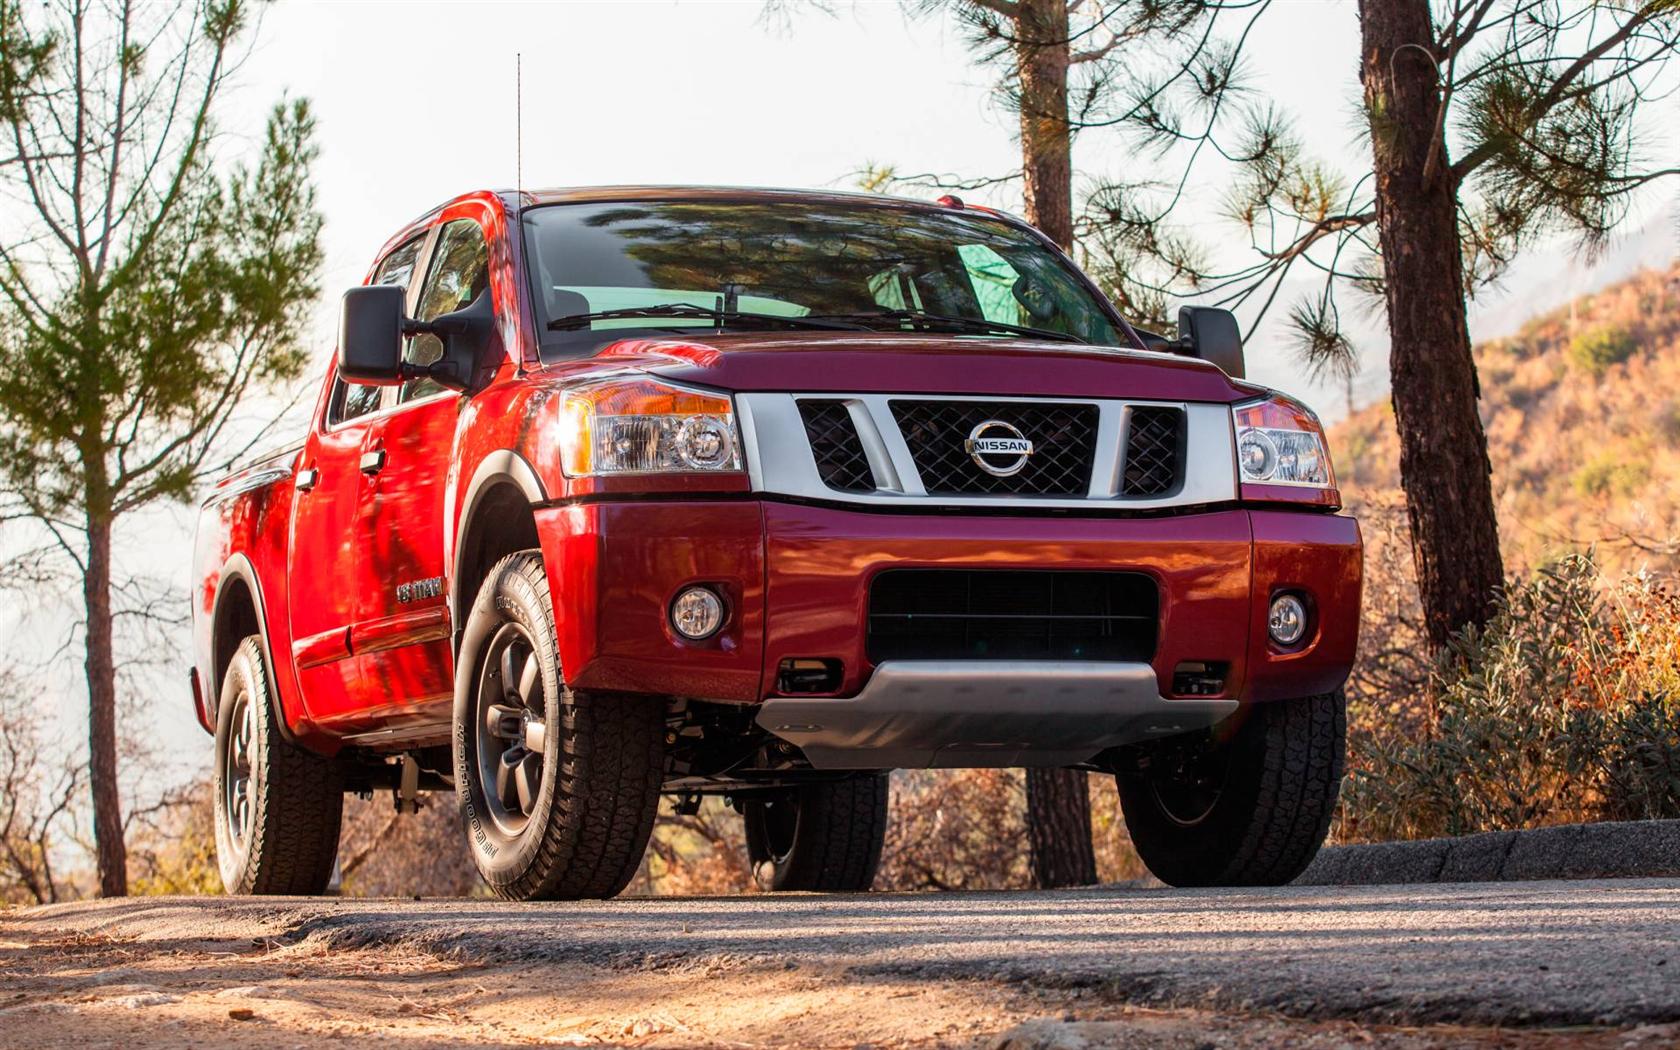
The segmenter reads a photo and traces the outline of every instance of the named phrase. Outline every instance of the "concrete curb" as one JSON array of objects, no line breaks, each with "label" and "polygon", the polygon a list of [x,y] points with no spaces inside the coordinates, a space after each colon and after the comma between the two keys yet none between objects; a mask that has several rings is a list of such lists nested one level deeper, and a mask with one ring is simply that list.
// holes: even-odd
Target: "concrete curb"
[{"label": "concrete curb", "polygon": [[1680,875],[1680,820],[1565,825],[1522,831],[1491,832],[1451,838],[1332,847],[1323,850],[1295,885],[1363,885],[1665,876]]}]

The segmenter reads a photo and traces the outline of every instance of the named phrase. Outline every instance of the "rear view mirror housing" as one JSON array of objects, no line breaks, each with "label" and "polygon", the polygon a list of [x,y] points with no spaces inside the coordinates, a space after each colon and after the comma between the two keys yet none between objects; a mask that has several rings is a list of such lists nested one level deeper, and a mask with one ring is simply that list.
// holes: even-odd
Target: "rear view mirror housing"
[{"label": "rear view mirror housing", "polygon": [[350,289],[343,295],[338,344],[338,371],[347,380],[370,385],[394,385],[403,381],[403,349],[405,288],[395,285],[370,285]]},{"label": "rear view mirror housing", "polygon": [[[423,323],[404,316],[406,289],[395,285],[371,285],[349,289],[343,297],[338,348],[338,371],[344,379],[368,385],[395,385],[419,378],[429,378],[447,388],[462,391],[484,381],[493,370],[494,315],[487,287],[467,307]],[[422,335],[435,336],[443,350],[430,364],[413,364],[404,360],[404,338]]]},{"label": "rear view mirror housing", "polygon": [[1185,306],[1180,308],[1178,320],[1178,339],[1173,347],[1177,352],[1209,362],[1221,368],[1231,379],[1245,379],[1245,362],[1240,328],[1234,315],[1226,310],[1208,307]]}]

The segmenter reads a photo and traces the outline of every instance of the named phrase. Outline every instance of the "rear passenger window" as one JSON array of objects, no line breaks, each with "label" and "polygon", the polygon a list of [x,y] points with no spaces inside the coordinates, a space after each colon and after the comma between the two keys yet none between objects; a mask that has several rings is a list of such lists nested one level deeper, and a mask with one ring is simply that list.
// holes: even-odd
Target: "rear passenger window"
[{"label": "rear passenger window", "polygon": [[[342,379],[337,379],[328,411],[328,424],[337,424],[371,412],[380,406],[382,387],[347,383]],[[406,242],[391,252],[381,261],[369,283],[397,285],[406,288],[410,282],[424,238],[423,234]]]},{"label": "rear passenger window", "polygon": [[406,289],[410,282],[424,238],[423,234],[410,240],[391,252],[380,264],[371,283],[401,286]]},{"label": "rear passenger window", "polygon": [[[439,234],[414,319],[424,322],[467,307],[488,288],[488,259],[487,246],[478,223],[470,218],[447,223]],[[443,344],[435,334],[423,333],[410,339],[404,361],[416,365],[428,365],[440,359],[443,353]],[[429,378],[411,380],[403,386],[400,401],[409,401],[441,391],[444,387]]]}]

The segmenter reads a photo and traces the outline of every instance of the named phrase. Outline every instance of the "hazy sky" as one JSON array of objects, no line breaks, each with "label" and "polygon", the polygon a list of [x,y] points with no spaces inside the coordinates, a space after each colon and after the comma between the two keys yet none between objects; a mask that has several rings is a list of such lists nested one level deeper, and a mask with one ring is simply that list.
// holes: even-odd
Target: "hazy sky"
[{"label": "hazy sky", "polygon": [[[283,0],[269,10],[230,107],[228,126],[255,134],[268,108],[283,92],[310,97],[319,115],[322,154],[317,176],[326,220],[327,265],[316,331],[326,354],[337,293],[361,279],[379,245],[403,223],[459,192],[516,183],[514,53],[524,54],[523,180],[526,186],[683,183],[852,188],[856,171],[868,162],[894,164],[901,172],[1005,173],[1019,165],[1012,120],[991,99],[994,71],[975,67],[959,33],[945,18],[908,20],[896,1],[836,5],[835,17],[805,13],[780,30],[761,23],[761,2],[367,3]],[[1314,154],[1353,169],[1366,154],[1357,130],[1357,24],[1352,0],[1278,0],[1250,40],[1252,87],[1292,115]],[[1608,274],[1559,251],[1534,257],[1472,313],[1476,335],[1496,334],[1533,310],[1577,294]],[[1310,398],[1330,417],[1341,413],[1340,393],[1307,387],[1291,363],[1278,324],[1270,323],[1251,346],[1251,377]],[[1132,175],[1144,160],[1126,155],[1112,137],[1092,131],[1076,143],[1076,170],[1085,176]],[[1185,197],[1181,219],[1240,249],[1241,232],[1217,221],[1218,186],[1210,183]],[[1360,326],[1364,396],[1378,396],[1387,385],[1381,320]],[[1672,229],[1657,212],[1669,192],[1627,224],[1634,235],[1655,220],[1658,242],[1621,253],[1637,262],[1662,262],[1675,251]],[[1018,210],[1018,192],[1006,187],[970,198]],[[1609,277],[1627,270],[1613,261]]]},{"label": "hazy sky", "polygon": [[[759,1],[541,4],[282,2],[267,10],[256,46],[223,113],[230,155],[244,142],[254,155],[266,110],[284,93],[309,97],[317,108],[322,156],[316,175],[326,224],[325,294],[312,329],[324,364],[340,291],[360,281],[376,250],[396,228],[456,193],[515,184],[514,54],[524,53],[523,179],[527,187],[660,182],[850,188],[854,171],[871,161],[913,170],[998,175],[1018,166],[1011,119],[992,104],[993,71],[974,67],[958,33],[944,20],[907,21],[896,2],[839,6],[838,16],[803,15],[782,33],[759,24]],[[1354,3],[1281,0],[1250,42],[1259,56],[1253,84],[1293,114],[1318,154],[1357,163],[1365,150],[1355,130],[1357,30]],[[1569,251],[1540,252],[1472,312],[1474,333],[1483,337],[1640,264],[1666,262],[1675,252],[1674,227],[1658,211],[1672,192],[1628,225],[1634,233],[1604,264],[1590,265]],[[186,585],[192,511],[181,507],[136,519],[120,536],[119,557],[151,563]],[[161,677],[145,730],[170,743],[184,772],[200,762],[209,740],[193,725],[181,671]],[[1313,399],[1328,416],[1339,414],[1340,396],[1304,387],[1273,329],[1251,345],[1250,376]],[[1076,146],[1076,168],[1089,175],[1120,174],[1142,163],[1094,133]],[[63,604],[0,617],[36,628],[10,637],[48,641],[75,612],[69,595]],[[1362,392],[1380,395],[1386,370],[1380,323],[1368,330]],[[1183,219],[1214,231],[1217,197],[1205,186],[1184,200]],[[80,675],[62,676],[61,710],[80,713]],[[1016,209],[1016,196],[1006,190],[977,200]]]}]

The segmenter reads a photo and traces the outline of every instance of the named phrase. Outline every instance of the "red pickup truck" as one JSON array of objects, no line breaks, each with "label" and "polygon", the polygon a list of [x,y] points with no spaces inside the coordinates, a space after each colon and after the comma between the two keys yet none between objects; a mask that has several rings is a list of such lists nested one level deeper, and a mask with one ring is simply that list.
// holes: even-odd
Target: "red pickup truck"
[{"label": "red pickup truck", "polygon": [[321,893],[334,872],[343,793],[390,789],[404,809],[423,791],[454,790],[478,871],[497,894],[514,899],[611,897],[636,873],[663,795],[685,808],[721,794],[743,815],[753,873],[765,889],[866,890],[881,858],[890,769],[912,767],[1068,767],[1116,775],[1130,837],[1152,871],[1173,885],[1283,883],[1301,872],[1323,841],[1343,774],[1345,680],[1354,657],[1361,583],[1360,533],[1340,502],[1319,421],[1298,401],[1244,381],[1238,326],[1223,310],[1185,308],[1174,340],[1133,329],[1064,254],[1026,223],[984,207],[834,193],[644,187],[463,195],[399,231],[343,303],[339,343],[301,443],[230,473],[207,494],[196,534],[193,692],[200,723],[215,736],[215,811],[221,874],[230,893]]}]

